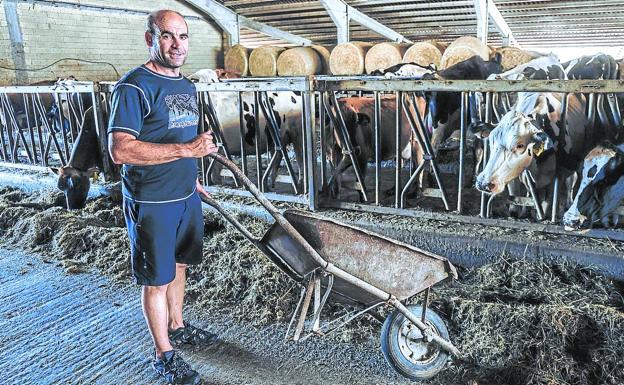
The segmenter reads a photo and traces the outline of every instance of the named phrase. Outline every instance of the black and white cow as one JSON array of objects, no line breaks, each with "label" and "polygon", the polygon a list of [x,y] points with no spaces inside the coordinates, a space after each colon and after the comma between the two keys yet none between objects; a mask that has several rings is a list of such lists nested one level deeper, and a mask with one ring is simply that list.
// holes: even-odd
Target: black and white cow
[{"label": "black and white cow", "polygon": [[600,222],[606,227],[612,224],[616,225],[619,221],[619,215],[614,211],[624,203],[624,143],[616,146],[606,140],[593,148],[585,158],[583,167],[581,183],[572,204],[563,217],[563,224],[566,230],[574,230],[591,227],[595,222]]},{"label": "black and white cow", "polygon": [[[565,126],[561,121],[562,105],[559,95],[545,92],[520,92],[511,110],[507,112],[493,130],[484,129],[484,124],[473,128],[483,137],[487,137],[491,150],[491,154],[482,172],[477,176],[476,185],[478,190],[496,195],[501,193],[509,183],[518,178],[528,188],[528,178],[532,178],[543,210],[546,212],[550,207],[552,195],[553,179],[557,176],[567,177],[575,172],[580,165],[585,154],[601,139],[593,134],[586,113],[586,98],[580,94],[569,95]],[[566,79],[565,71],[556,56],[552,55],[539,58],[496,76],[497,78],[513,80],[532,79]],[[529,170],[529,175],[525,174],[525,170]],[[559,138],[564,140],[561,144]],[[565,127],[565,132],[560,131]]]},{"label": "black and white cow", "polygon": [[[298,92],[284,91],[284,92],[268,92],[269,113],[273,114],[279,127],[280,139],[283,147],[292,144],[298,167],[298,171],[296,183],[301,185],[303,159],[302,114],[301,94]],[[241,137],[238,92],[211,92],[210,95],[225,142],[231,155],[241,156]],[[244,126],[244,134],[242,142],[247,153],[251,154],[255,152],[256,138],[256,125],[258,128],[258,145],[262,153],[275,146],[267,130],[267,123],[264,114],[256,112],[254,108],[254,95],[250,92],[242,92],[242,103]],[[189,77],[191,80],[208,83],[218,82],[224,78],[233,78],[233,74],[210,69],[205,69],[197,72]],[[269,181],[270,187],[274,184],[282,154],[278,152],[278,158],[270,174]],[[216,164],[212,177],[216,183],[220,183],[220,165]],[[207,111],[205,110],[204,119],[208,125]]]}]

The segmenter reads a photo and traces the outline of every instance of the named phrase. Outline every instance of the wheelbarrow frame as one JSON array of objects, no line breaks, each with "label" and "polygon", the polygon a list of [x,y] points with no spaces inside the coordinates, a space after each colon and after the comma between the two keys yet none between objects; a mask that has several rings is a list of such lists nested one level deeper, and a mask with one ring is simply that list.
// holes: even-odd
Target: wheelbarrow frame
[{"label": "wheelbarrow frame", "polygon": [[[425,341],[434,343],[447,352],[456,357],[461,357],[459,350],[449,341],[441,337],[428,325],[424,322],[429,286],[424,289],[426,298],[422,318],[413,313],[394,295],[377,287],[325,260],[318,252],[269,200],[261,192],[234,163],[219,153],[214,153],[207,155],[229,169],[242,184],[269,213],[275,220],[274,227],[279,226],[310,256],[318,267],[304,277],[298,276],[279,255],[260,239],[256,238],[228,212],[221,207],[212,197],[201,196],[202,200],[215,209],[257,248],[277,265],[284,272],[302,285],[301,296],[288,328],[287,337],[299,311],[299,318],[293,339],[298,340],[301,334],[312,297],[313,291],[316,293],[312,332],[303,338],[308,338],[312,334],[324,334],[318,323],[321,311],[331,292],[334,279],[340,279],[370,294],[375,300],[365,306],[365,309],[357,312],[346,321],[328,331],[335,330],[363,313],[369,312],[379,306],[385,304],[392,306],[420,330]],[[438,257],[446,262],[448,269],[448,279],[457,278],[457,274],[453,266],[443,258]],[[326,289],[322,299],[320,295],[323,285]],[[321,279],[325,277],[327,280],[322,286]],[[330,324],[340,319],[329,322]]]}]

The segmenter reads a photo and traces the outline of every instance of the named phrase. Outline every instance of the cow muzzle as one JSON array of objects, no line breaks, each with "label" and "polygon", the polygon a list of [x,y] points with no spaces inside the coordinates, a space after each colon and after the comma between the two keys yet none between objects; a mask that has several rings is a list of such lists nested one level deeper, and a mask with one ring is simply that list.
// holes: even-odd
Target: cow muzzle
[{"label": "cow muzzle", "polygon": [[493,193],[494,190],[496,185],[493,183],[489,181],[487,181],[483,178],[477,178],[475,185],[475,186],[479,191],[484,192],[489,194]]},{"label": "cow muzzle", "polygon": [[582,215],[576,216],[572,216],[564,215],[562,222],[566,231],[576,231],[586,229],[590,227],[590,221],[586,217]]}]

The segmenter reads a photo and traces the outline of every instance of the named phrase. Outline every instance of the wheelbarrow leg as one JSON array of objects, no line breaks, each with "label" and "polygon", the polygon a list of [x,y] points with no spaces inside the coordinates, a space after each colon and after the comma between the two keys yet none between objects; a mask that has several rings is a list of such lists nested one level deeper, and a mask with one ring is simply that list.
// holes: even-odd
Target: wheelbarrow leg
[{"label": "wheelbarrow leg", "polygon": [[298,321],[293,338],[294,341],[298,341],[304,328],[304,324],[310,304],[313,292],[316,279],[316,273],[312,273],[312,275],[309,281],[306,289],[305,296],[302,309],[301,310]]}]

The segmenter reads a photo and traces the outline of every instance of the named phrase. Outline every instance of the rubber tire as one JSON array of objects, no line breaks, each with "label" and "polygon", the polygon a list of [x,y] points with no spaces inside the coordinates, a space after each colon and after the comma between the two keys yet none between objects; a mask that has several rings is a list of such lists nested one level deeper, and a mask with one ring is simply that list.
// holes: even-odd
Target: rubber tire
[{"label": "rubber tire", "polygon": [[[401,330],[402,325],[406,319],[403,314],[395,309],[386,319],[383,325],[380,338],[382,351],[389,365],[397,372],[403,376],[412,380],[423,380],[430,379],[443,369],[447,361],[449,353],[437,346],[437,356],[432,360],[426,363],[421,364],[417,364],[407,359],[400,350],[398,336]],[[435,328],[439,336],[449,341],[449,334],[445,323],[441,317],[431,309],[427,309],[426,318],[426,322]],[[422,313],[422,306],[418,305],[411,305],[407,307],[412,313],[420,318]]]}]

